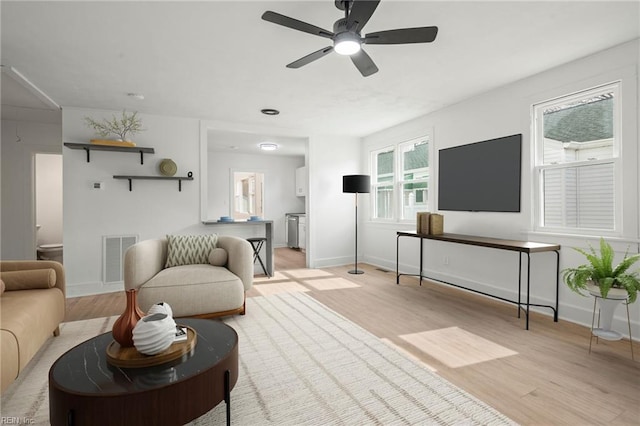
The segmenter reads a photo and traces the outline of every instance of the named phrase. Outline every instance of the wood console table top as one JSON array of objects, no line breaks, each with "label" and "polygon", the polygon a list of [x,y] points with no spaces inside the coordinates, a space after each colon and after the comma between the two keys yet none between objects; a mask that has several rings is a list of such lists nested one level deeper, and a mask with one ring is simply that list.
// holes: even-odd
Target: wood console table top
[{"label": "wood console table top", "polygon": [[427,234],[419,234],[416,232],[408,232],[398,231],[397,235],[449,242],[500,249],[514,251],[529,253],[533,253],[560,250],[561,246],[557,244],[551,244],[527,241],[503,239],[449,233],[445,233],[437,235]]}]

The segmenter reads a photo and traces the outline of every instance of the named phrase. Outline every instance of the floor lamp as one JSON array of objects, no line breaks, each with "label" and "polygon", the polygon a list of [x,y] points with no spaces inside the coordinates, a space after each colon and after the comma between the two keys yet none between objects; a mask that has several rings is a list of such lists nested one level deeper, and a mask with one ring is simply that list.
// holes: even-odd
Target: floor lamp
[{"label": "floor lamp", "polygon": [[343,178],[343,193],[355,193],[355,269],[348,271],[351,274],[363,274],[365,271],[358,270],[357,259],[358,235],[357,232],[358,212],[357,214],[358,202],[358,193],[370,193],[370,175],[345,175]]}]

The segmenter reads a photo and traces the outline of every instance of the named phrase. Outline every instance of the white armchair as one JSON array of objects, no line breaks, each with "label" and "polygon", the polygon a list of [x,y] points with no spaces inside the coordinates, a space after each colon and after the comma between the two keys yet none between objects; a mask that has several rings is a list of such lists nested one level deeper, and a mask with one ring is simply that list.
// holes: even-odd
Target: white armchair
[{"label": "white armchair", "polygon": [[154,304],[160,302],[167,302],[171,307],[175,317],[202,317],[206,318],[245,313],[245,292],[250,289],[253,283],[253,252],[250,243],[242,238],[230,236],[217,236],[217,246],[226,252],[217,251],[217,256],[212,256],[211,263],[182,265],[165,268],[168,251],[168,241],[164,239],[145,240],[132,246],[126,251],[124,261],[125,281],[125,289],[136,289],[138,293],[137,299],[139,307],[145,312]]}]

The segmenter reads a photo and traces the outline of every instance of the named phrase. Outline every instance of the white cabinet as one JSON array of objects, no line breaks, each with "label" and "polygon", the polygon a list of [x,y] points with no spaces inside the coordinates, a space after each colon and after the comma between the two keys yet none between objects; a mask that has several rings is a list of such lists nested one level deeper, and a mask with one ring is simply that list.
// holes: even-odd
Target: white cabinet
[{"label": "white cabinet", "polygon": [[298,227],[298,239],[299,247],[302,251],[306,249],[306,217],[304,216],[299,216]]},{"label": "white cabinet", "polygon": [[307,167],[301,167],[296,169],[295,182],[296,196],[307,196]]}]

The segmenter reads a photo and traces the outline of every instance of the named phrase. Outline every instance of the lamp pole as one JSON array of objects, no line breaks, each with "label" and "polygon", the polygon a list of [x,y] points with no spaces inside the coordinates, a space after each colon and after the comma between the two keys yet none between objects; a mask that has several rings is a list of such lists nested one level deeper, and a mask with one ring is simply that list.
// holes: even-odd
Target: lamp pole
[{"label": "lamp pole", "polygon": [[363,274],[364,272],[365,271],[359,270],[358,269],[357,257],[358,239],[358,225],[357,227],[358,219],[358,194],[356,191],[355,196],[355,257],[354,255],[355,263],[355,269],[348,271],[348,273],[353,274]]},{"label": "lamp pole", "polygon": [[358,193],[370,193],[370,176],[366,175],[345,175],[343,178],[343,193],[354,193],[355,197],[355,267],[353,270],[349,270],[348,273],[353,274],[362,274],[365,272],[358,269],[357,255],[358,243]]}]

